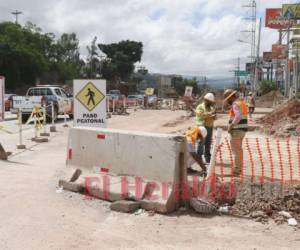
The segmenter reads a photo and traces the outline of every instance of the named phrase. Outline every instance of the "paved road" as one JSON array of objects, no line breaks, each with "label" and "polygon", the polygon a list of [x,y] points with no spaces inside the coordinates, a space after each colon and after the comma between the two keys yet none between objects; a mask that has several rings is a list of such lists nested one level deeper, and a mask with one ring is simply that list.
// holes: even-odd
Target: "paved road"
[{"label": "paved road", "polygon": [[[84,196],[68,192],[58,192],[57,181],[64,176],[68,129],[59,124],[57,133],[51,133],[50,143],[42,144],[33,143],[29,140],[33,132],[32,127],[25,131],[24,135],[30,148],[24,151],[14,150],[18,139],[17,133],[12,135],[1,133],[1,142],[7,147],[12,148],[14,155],[6,162],[0,160],[0,195],[1,199],[0,208],[0,250],[49,249],[198,249],[298,249],[300,240],[299,232],[286,225],[277,227],[272,223],[264,225],[249,220],[218,216],[211,218],[201,217],[194,213],[187,213],[183,211],[167,216],[159,215],[149,216],[146,212],[139,215],[121,214],[108,210],[109,203],[97,200],[86,200]],[[148,121],[164,124],[168,115],[176,120],[180,118],[181,112],[177,115],[172,112],[165,112],[161,115],[160,111],[144,112],[148,117],[143,125],[143,114],[137,114],[134,118],[141,130],[146,130],[150,127],[157,129],[152,123],[148,125]],[[109,123],[117,127],[118,119],[124,130],[132,125],[129,117],[115,117]],[[15,131],[13,123],[10,128]],[[128,120],[124,123],[120,122],[124,119]]]}]

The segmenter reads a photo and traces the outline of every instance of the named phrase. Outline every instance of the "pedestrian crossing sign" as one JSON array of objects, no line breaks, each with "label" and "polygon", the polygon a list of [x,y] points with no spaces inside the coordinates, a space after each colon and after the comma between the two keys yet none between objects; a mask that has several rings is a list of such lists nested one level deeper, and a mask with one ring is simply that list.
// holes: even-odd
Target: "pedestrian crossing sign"
[{"label": "pedestrian crossing sign", "polygon": [[105,96],[90,80],[78,93],[76,96],[76,98],[89,112],[93,111],[97,105],[101,103],[105,98]]}]

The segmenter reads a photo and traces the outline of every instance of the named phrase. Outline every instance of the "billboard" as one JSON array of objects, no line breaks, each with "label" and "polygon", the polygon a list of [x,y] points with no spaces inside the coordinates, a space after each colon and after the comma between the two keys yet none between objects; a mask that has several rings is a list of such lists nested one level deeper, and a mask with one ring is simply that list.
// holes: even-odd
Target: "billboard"
[{"label": "billboard", "polygon": [[272,52],[263,52],[263,61],[267,62],[271,62],[272,60]]},{"label": "billboard", "polygon": [[287,55],[287,45],[282,45],[274,44],[276,45],[272,45],[272,59],[276,59],[280,60],[282,59],[286,59]]},{"label": "billboard", "polygon": [[73,84],[74,92],[74,125],[77,126],[96,127],[100,127],[105,128],[106,126],[106,80],[74,80]]},{"label": "billboard", "polygon": [[300,19],[300,5],[299,3],[297,4],[283,4],[282,7],[282,11],[283,17],[293,19]]},{"label": "billboard", "polygon": [[4,94],[5,96],[5,78],[2,76],[0,76],[0,122],[3,121],[4,121],[5,107]]},{"label": "billboard", "polygon": [[297,23],[296,22],[295,20],[288,20],[288,18],[285,18],[282,13],[282,9],[280,8],[273,8],[269,9],[266,9],[266,15],[265,26],[269,28],[276,29],[285,29],[289,27],[289,22],[291,27],[292,26]]}]

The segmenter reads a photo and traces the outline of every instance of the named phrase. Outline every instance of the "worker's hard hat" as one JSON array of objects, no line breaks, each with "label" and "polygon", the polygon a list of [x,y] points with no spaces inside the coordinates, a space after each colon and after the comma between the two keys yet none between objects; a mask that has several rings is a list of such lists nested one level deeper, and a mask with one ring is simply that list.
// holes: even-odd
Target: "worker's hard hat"
[{"label": "worker's hard hat", "polygon": [[215,103],[215,98],[214,94],[210,93],[207,93],[204,97],[204,99],[209,101],[213,103]]},{"label": "worker's hard hat", "polygon": [[207,129],[205,127],[201,126],[197,128],[199,129],[201,136],[202,134],[202,136],[204,139],[207,135]]},{"label": "worker's hard hat", "polygon": [[238,92],[237,91],[232,89],[227,89],[226,91],[225,89],[224,96],[224,102],[225,102],[229,99],[234,95]]}]

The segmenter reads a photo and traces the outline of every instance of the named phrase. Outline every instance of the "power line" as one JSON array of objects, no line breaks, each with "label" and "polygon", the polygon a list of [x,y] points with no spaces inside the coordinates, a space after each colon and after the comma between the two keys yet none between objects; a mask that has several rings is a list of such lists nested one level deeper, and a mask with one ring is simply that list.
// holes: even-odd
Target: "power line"
[{"label": "power line", "polygon": [[11,12],[12,15],[15,15],[15,23],[18,24],[18,16],[22,14],[22,12],[17,10],[13,11],[15,12]]}]

